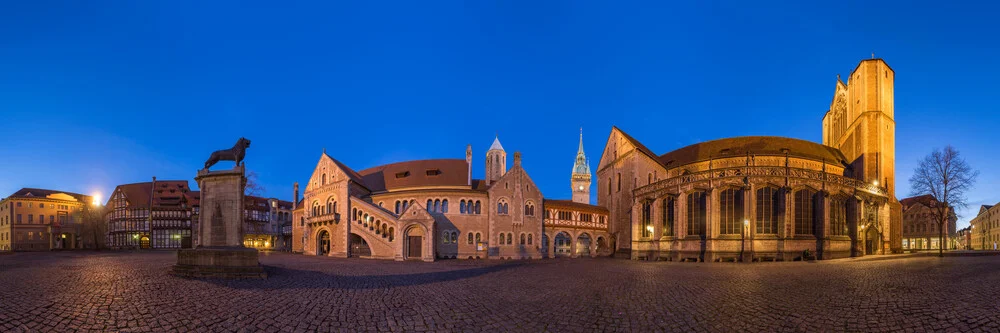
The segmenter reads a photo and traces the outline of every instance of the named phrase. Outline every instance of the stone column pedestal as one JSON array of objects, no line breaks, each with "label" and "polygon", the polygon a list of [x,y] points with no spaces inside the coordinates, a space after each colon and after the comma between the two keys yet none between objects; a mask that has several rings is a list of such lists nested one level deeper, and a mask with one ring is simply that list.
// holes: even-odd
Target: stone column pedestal
[{"label": "stone column pedestal", "polygon": [[239,165],[232,169],[218,171],[200,170],[196,178],[201,192],[201,210],[198,230],[193,231],[198,234],[199,243],[195,249],[182,249],[178,251],[178,261],[173,270],[173,274],[181,276],[205,278],[246,279],[266,278],[266,273],[258,262],[259,250],[243,247],[243,237],[245,170],[243,166]]}]

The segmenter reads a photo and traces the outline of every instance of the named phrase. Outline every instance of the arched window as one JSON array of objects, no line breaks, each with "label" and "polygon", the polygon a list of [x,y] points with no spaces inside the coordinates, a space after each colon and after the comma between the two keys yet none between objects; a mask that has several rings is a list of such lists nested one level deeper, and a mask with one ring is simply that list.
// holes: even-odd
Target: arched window
[{"label": "arched window", "polygon": [[326,174],[322,174],[321,186],[322,185],[326,185]]},{"label": "arched window", "polygon": [[756,233],[761,234],[776,234],[778,230],[779,199],[779,191],[773,187],[762,187],[756,191]]},{"label": "arched window", "polygon": [[326,214],[332,214],[334,211],[333,207],[333,202],[331,201],[327,201],[326,212]]},{"label": "arched window", "polygon": [[457,231],[452,231],[451,234],[451,239],[452,243],[457,244],[458,240],[458,235],[459,235]]},{"label": "arched window", "polygon": [[499,244],[503,245],[504,243],[505,245],[505,234],[501,233],[499,236]]},{"label": "arched window", "polygon": [[526,235],[522,233],[521,235],[520,233],[520,245],[526,245]]},{"label": "arched window", "polygon": [[617,191],[621,192],[621,175],[622,174],[618,173],[617,186]]},{"label": "arched window", "polygon": [[400,208],[401,208],[401,204],[400,201],[397,200],[395,203],[395,212],[398,216],[401,213]]},{"label": "arched window", "polygon": [[727,235],[737,235],[741,234],[744,221],[742,190],[733,188],[720,192],[720,234]]},{"label": "arched window", "polygon": [[794,193],[795,207],[795,235],[813,235],[814,233],[815,199],[816,193],[810,189],[802,189]]},{"label": "arched window", "polygon": [[507,236],[507,243],[508,245],[512,245],[513,240],[513,236],[512,233],[508,233]]},{"label": "arched window", "polygon": [[389,240],[390,242],[394,240],[394,228],[392,227],[391,226],[388,230],[389,236]]},{"label": "arched window", "polygon": [[441,207],[441,202],[438,198],[437,200],[434,200],[434,211],[440,213],[442,212]]},{"label": "arched window", "polygon": [[402,204],[402,211],[405,211],[406,210],[408,206],[408,202],[407,201],[403,201]]},{"label": "arched window", "polygon": [[838,236],[848,235],[847,224],[847,201],[842,197],[835,197],[830,202],[830,229],[831,235]]},{"label": "arched window", "polygon": [[314,202],[314,204],[312,208],[312,215],[310,216],[318,216],[319,214],[319,206],[318,202]]},{"label": "arched window", "polygon": [[475,214],[481,214],[481,207],[480,203],[481,203],[478,199],[475,203]]},{"label": "arched window", "polygon": [[704,235],[705,231],[706,215],[706,196],[704,192],[698,191],[700,192],[693,192],[687,195],[687,235]]},{"label": "arched window", "polygon": [[481,240],[481,235],[480,233],[476,233],[475,236],[475,242],[478,244]]},{"label": "arched window", "polygon": [[642,203],[641,220],[641,224],[640,228],[641,236],[645,238],[651,237],[653,230],[651,218],[652,208],[652,203],[649,201],[645,201]]},{"label": "arched window", "polygon": [[474,237],[472,232],[469,232],[468,235],[467,240],[467,244],[473,244],[473,237]]},{"label": "arched window", "polygon": [[365,226],[367,226],[369,221],[369,216],[368,214],[364,214],[362,223],[363,222]]},{"label": "arched window", "polygon": [[358,213],[356,208],[355,208],[353,209],[352,210],[352,219],[356,221],[358,218]]},{"label": "arched window", "polygon": [[647,177],[647,185],[652,183],[653,179],[653,177],[652,173],[649,173]]},{"label": "arched window", "polygon": [[[662,232],[663,236],[673,236],[673,232],[675,219],[675,198],[669,197],[662,200],[662,226],[663,230]],[[603,215],[600,219],[601,223],[603,223]]]},{"label": "arched window", "polygon": [[332,206],[333,210],[332,209],[331,213],[337,213],[338,209],[337,207],[337,203],[338,202],[334,201]]},{"label": "arched window", "polygon": [[383,239],[384,238],[388,236],[388,231],[386,223],[381,225]]},{"label": "arched window", "polygon": [[527,236],[527,241],[528,245],[533,245],[533,234],[530,234],[530,232]]},{"label": "arched window", "polygon": [[460,201],[460,214],[465,214],[466,212],[466,203],[464,199]]},{"label": "arched window", "polygon": [[449,200],[445,199],[443,200],[442,201],[441,212],[444,213],[448,213],[448,201]]},{"label": "arched window", "polygon": [[449,244],[450,242],[450,233],[447,231],[443,231],[442,234],[442,244]]},{"label": "arched window", "polygon": [[433,204],[433,200],[428,198],[426,206],[426,210],[429,212],[433,212],[434,210]]},{"label": "arched window", "polygon": [[378,235],[381,233],[380,222],[381,224],[380,220],[376,220],[371,226],[370,230],[374,230],[377,236]]}]

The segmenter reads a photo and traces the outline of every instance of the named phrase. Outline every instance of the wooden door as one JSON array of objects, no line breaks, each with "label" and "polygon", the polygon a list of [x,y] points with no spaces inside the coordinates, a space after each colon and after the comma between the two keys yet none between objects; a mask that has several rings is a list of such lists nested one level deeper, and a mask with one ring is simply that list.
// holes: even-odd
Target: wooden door
[{"label": "wooden door", "polygon": [[422,259],[422,236],[408,236],[408,246],[407,259]]}]

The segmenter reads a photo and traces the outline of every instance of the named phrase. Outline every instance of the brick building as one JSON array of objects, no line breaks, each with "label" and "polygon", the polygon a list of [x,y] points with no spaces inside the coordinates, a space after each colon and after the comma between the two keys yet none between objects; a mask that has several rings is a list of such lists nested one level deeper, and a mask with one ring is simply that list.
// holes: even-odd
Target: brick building
[{"label": "brick building", "polygon": [[995,250],[1000,249],[997,244],[1000,244],[1000,204],[995,205],[982,205],[980,210],[977,215],[970,222],[970,237],[969,244],[972,250]]}]

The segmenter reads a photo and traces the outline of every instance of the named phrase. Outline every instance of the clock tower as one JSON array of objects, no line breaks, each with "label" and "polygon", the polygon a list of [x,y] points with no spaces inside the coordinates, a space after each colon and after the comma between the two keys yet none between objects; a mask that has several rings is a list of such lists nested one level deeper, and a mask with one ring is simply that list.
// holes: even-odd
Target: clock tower
[{"label": "clock tower", "polygon": [[586,157],[584,151],[582,137],[582,129],[581,127],[579,147],[571,177],[572,193],[572,201],[579,203],[590,204],[591,173],[589,166],[589,162]]}]

